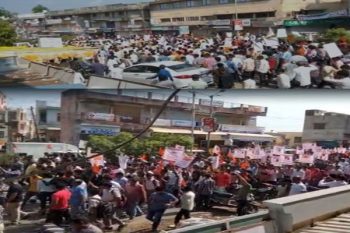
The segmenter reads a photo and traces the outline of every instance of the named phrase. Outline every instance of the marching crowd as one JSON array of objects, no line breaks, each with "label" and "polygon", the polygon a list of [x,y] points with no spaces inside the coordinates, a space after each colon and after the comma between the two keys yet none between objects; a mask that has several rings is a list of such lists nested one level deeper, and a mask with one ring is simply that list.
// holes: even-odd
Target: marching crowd
[{"label": "marching crowd", "polygon": [[[316,43],[306,40],[290,42],[286,39],[278,39],[274,37],[247,34],[226,39],[224,35],[218,35],[213,38],[202,38],[190,36],[150,36],[143,38],[137,36],[129,37],[117,37],[110,40],[105,40],[91,62],[91,70],[93,74],[115,78],[122,79],[124,69],[136,64],[156,62],[175,61],[184,62],[191,65],[208,69],[213,78],[213,84],[207,83],[195,76],[188,88],[203,89],[213,85],[218,88],[226,89],[237,88],[254,89],[258,87],[263,88],[329,88],[350,89],[350,62],[347,56],[349,52],[349,47],[346,41],[338,40],[338,47],[345,56],[330,57],[322,43]],[[158,83],[173,81],[172,76],[161,70],[158,74]],[[82,68],[77,61],[73,61],[71,67],[74,71],[78,71]],[[75,42],[81,40],[86,38],[77,38]]]},{"label": "marching crowd", "polygon": [[46,217],[46,222],[60,226],[70,223],[74,233],[99,233],[103,230],[122,229],[137,216],[145,215],[148,220],[152,222],[152,231],[157,232],[162,217],[167,209],[171,207],[180,207],[174,221],[174,227],[178,226],[182,218],[189,219],[194,209],[207,210],[212,205],[211,198],[214,192],[227,193],[232,185],[239,184],[240,186],[236,193],[237,215],[244,215],[243,209],[247,202],[247,196],[253,189],[265,186],[273,186],[276,191],[276,197],[281,197],[298,194],[317,189],[347,185],[350,177],[350,161],[348,155],[336,153],[329,156],[329,161],[316,161],[312,165],[299,163],[279,167],[272,165],[268,157],[265,162],[249,159],[239,159],[229,154],[220,158],[220,167],[213,167],[212,161],[216,159],[218,155],[197,155],[195,160],[185,169],[177,167],[173,163],[163,160],[161,156],[155,157],[148,156],[142,158],[130,157],[125,170],[116,162],[105,161],[105,165],[98,165],[85,162],[75,165],[66,165],[78,160],[74,154],[48,154],[37,161],[30,156],[22,157],[15,157],[8,167],[1,168],[0,197],[2,219],[5,210],[11,225],[19,224],[21,219],[28,217],[29,203],[37,198],[40,203],[40,214]]}]

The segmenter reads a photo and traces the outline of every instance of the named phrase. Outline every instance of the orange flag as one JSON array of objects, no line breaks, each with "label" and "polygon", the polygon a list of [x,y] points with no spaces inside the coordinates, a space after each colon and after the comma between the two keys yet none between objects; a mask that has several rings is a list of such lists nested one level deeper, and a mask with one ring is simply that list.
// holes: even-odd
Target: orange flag
[{"label": "orange flag", "polygon": [[164,167],[162,159],[161,161],[159,161],[157,166],[156,167],[154,171],[155,174],[160,175],[161,175],[162,172]]},{"label": "orange flag", "polygon": [[144,162],[148,162],[147,156],[144,154],[142,156],[141,154],[140,160],[142,160]]},{"label": "orange flag", "polygon": [[164,148],[160,147],[162,148],[159,148],[158,154],[162,157],[163,156],[165,151]]}]

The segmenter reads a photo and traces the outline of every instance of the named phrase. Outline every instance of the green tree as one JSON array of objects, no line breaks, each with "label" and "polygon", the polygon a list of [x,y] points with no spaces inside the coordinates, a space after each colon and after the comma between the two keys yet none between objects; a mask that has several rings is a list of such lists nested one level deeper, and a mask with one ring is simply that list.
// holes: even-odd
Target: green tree
[{"label": "green tree", "polygon": [[11,25],[10,23],[4,20],[0,20],[0,46],[10,46],[14,44],[12,43],[15,43],[17,35],[16,34],[15,30]]},{"label": "green tree", "polygon": [[[185,146],[186,149],[189,149],[192,145],[192,137],[188,136],[174,134],[154,133],[151,137],[136,139],[116,151],[112,151],[106,155],[109,159],[116,158],[115,154],[122,153],[129,155],[138,156],[143,154],[156,155],[161,147],[165,147],[178,145]],[[116,137],[100,136],[90,136],[88,141],[88,145],[93,149],[91,150],[98,152],[102,152],[111,150],[125,141],[130,140],[133,136],[131,133],[123,132]]]},{"label": "green tree", "polygon": [[344,39],[350,42],[350,32],[348,31],[344,28],[336,28],[334,29],[330,29],[325,32],[323,36],[324,39],[328,42],[337,42],[341,39]]},{"label": "green tree", "polygon": [[41,13],[45,11],[49,11],[50,10],[46,7],[40,4],[32,8],[32,12],[35,13]]},{"label": "green tree", "polygon": [[5,9],[6,8],[1,7],[0,10],[0,18],[3,17],[7,18],[11,18],[12,17],[12,13]]}]

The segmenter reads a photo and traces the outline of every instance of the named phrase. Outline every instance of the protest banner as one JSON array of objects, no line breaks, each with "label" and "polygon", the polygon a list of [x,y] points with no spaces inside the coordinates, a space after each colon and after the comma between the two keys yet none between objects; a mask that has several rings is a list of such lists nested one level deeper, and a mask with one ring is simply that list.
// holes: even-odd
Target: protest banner
[{"label": "protest banner", "polygon": [[285,29],[278,29],[277,32],[277,38],[287,38],[288,37],[287,32],[287,30]]},{"label": "protest banner", "polygon": [[281,155],[273,154],[270,159],[272,165],[273,165],[277,167],[283,166],[282,165]]},{"label": "protest banner", "polygon": [[301,163],[308,164],[312,164],[314,163],[314,159],[315,159],[313,154],[312,154],[307,153],[303,154],[299,156],[299,160],[297,160]]},{"label": "protest banner", "polygon": [[244,159],[246,155],[246,151],[241,149],[235,149],[233,153],[233,154],[235,158]]},{"label": "protest banner", "polygon": [[281,164],[284,165],[293,165],[294,163],[293,159],[293,155],[289,154],[285,154],[281,156]]},{"label": "protest banner", "polygon": [[176,166],[181,168],[185,168],[184,169],[189,167],[189,165],[193,162],[194,158],[194,157],[186,155],[188,154],[183,153],[182,155],[178,157],[175,163]]},{"label": "protest banner", "polygon": [[344,55],[343,54],[341,50],[339,48],[336,43],[327,43],[329,44],[324,44],[323,46],[327,53],[330,58],[340,57]]},{"label": "protest banner", "polygon": [[125,155],[120,155],[122,156],[118,156],[119,164],[119,165],[121,169],[125,169],[127,168],[127,164],[129,160],[129,157]]},{"label": "protest banner", "polygon": [[283,155],[285,151],[285,147],[283,146],[274,146],[273,149],[272,153],[274,154],[272,155]]},{"label": "protest banner", "polygon": [[174,162],[176,161],[178,157],[182,156],[184,152],[182,149],[170,148],[167,147],[164,152],[163,159],[167,161],[171,161]]},{"label": "protest banner", "polygon": [[[90,159],[90,164],[93,166],[104,166],[105,160],[104,161],[104,157],[103,155],[99,155],[99,156],[94,157]],[[90,156],[98,155],[96,153],[91,153]]]}]

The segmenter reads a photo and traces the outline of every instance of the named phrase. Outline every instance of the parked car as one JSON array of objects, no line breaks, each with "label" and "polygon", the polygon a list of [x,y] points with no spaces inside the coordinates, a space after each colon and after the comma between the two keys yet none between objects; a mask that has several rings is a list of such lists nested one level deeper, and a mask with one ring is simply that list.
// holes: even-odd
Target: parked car
[{"label": "parked car", "polygon": [[192,75],[196,74],[200,75],[202,80],[208,83],[208,85],[213,84],[213,78],[209,70],[205,68],[201,68],[190,65],[182,62],[170,61],[163,61],[165,62],[144,63],[135,65],[124,69],[123,78],[125,80],[140,82],[150,84],[154,84],[154,80],[148,78],[156,76],[158,73],[161,65],[165,65],[167,70],[170,72],[174,80],[174,84],[176,88],[186,88],[192,81]]}]

